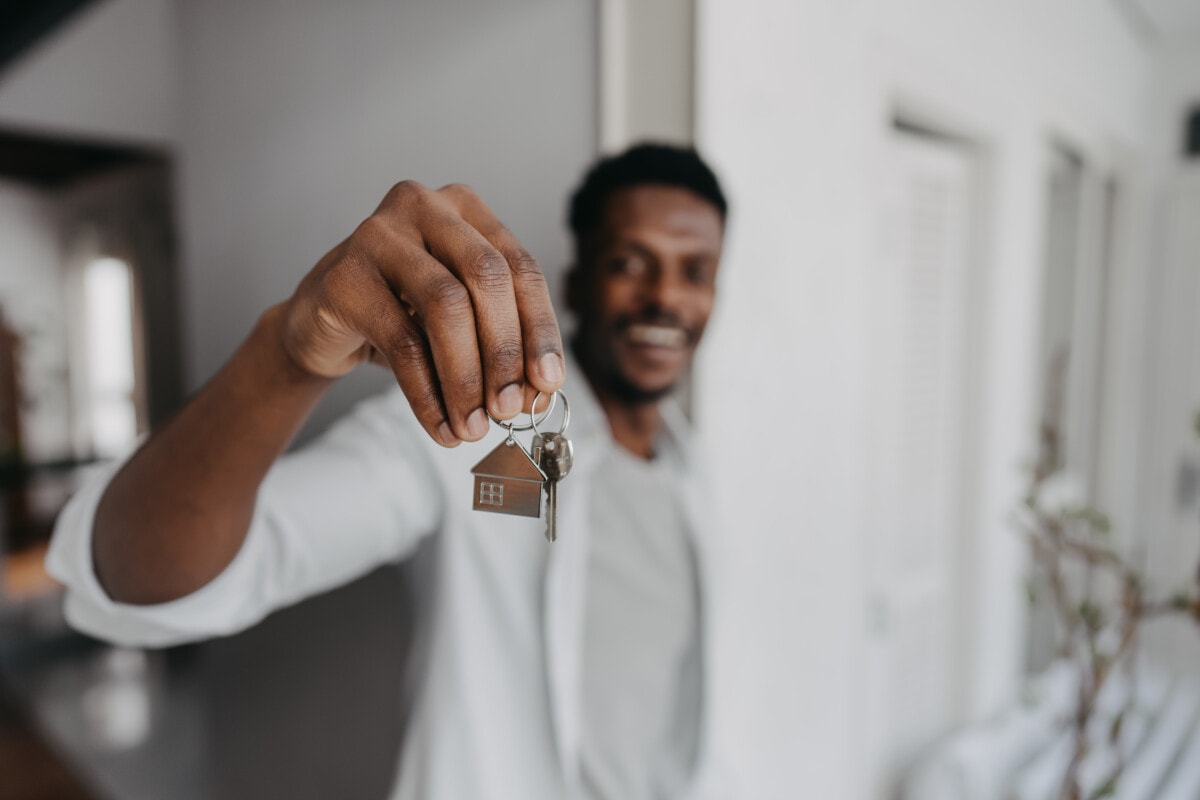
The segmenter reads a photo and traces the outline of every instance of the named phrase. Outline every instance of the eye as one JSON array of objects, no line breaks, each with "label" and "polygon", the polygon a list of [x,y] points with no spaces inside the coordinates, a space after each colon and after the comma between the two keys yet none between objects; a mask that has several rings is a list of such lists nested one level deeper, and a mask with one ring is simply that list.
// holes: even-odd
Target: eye
[{"label": "eye", "polygon": [[648,263],[644,257],[635,253],[629,253],[616,256],[609,262],[609,272],[612,274],[636,277],[644,275],[648,268]]},{"label": "eye", "polygon": [[693,285],[702,286],[707,286],[712,284],[714,279],[714,266],[712,262],[706,259],[688,260],[684,266],[684,274],[687,281]]}]

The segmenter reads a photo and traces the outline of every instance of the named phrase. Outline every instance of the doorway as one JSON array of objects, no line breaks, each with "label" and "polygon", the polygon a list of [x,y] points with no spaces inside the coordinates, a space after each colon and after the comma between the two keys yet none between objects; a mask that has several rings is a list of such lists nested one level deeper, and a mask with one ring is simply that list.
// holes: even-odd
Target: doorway
[{"label": "doorway", "polygon": [[93,461],[117,456],[134,446],[138,436],[176,407],[182,397],[170,158],[164,151],[113,143],[64,139],[26,131],[0,130],[0,357],[0,564],[0,603],[30,597],[49,587],[40,565],[54,516],[73,490],[77,471]]},{"label": "doorway", "polygon": [[979,169],[977,151],[967,142],[897,121],[889,133],[880,185],[881,237],[872,277],[871,352],[873,380],[870,421],[871,463],[868,490],[872,512],[869,576],[872,615],[867,687],[868,731],[875,778],[872,797],[894,797],[904,771],[924,749],[965,720],[968,658],[966,627],[969,617],[968,557],[974,468],[970,431],[975,408],[981,316],[977,311],[978,275],[975,242]]}]

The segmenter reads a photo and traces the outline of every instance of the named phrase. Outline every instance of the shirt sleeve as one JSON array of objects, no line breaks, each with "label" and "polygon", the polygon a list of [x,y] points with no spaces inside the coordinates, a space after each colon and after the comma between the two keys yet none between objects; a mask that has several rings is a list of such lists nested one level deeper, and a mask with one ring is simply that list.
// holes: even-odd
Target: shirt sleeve
[{"label": "shirt sleeve", "polygon": [[46,562],[49,572],[67,587],[66,620],[83,632],[123,645],[159,647],[237,632],[255,624],[274,609],[347,582],[382,563],[403,557],[414,549],[422,537],[436,529],[443,513],[444,493],[423,431],[417,426],[399,390],[366,401],[309,446],[280,458],[261,485],[247,538],[231,563],[213,580],[188,596],[157,605],[131,605],[112,601],[98,583],[92,562],[92,529],[97,504],[120,464],[108,465],[85,483],[59,516]]}]

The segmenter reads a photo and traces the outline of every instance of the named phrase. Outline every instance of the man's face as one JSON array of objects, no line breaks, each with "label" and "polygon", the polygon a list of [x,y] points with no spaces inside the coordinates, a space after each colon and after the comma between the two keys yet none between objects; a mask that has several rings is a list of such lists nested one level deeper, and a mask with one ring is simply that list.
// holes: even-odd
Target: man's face
[{"label": "man's face", "polygon": [[609,198],[601,228],[585,247],[570,286],[570,307],[578,316],[577,356],[597,392],[625,402],[647,402],[659,399],[675,386],[690,363],[710,315],[715,297],[715,279],[722,247],[723,223],[717,208],[698,195],[681,188],[645,184],[616,191]]}]

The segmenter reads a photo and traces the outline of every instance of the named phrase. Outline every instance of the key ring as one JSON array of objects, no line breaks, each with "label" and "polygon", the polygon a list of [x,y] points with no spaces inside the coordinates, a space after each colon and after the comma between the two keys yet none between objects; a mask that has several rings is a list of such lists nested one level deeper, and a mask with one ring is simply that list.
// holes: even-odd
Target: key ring
[{"label": "key ring", "polygon": [[550,402],[546,409],[535,417],[535,412],[538,399],[544,395],[540,391],[535,397],[531,405],[530,422],[522,425],[515,425],[513,421],[516,417],[506,421],[501,421],[485,410],[490,421],[507,430],[511,439],[513,431],[537,430],[538,416],[543,423],[553,411],[556,405],[558,392],[550,396]]},{"label": "key ring", "polygon": [[[570,418],[570,410],[569,403],[564,393],[557,389],[551,396],[551,401],[549,406],[544,413],[540,415],[541,423],[547,419],[554,408],[557,397],[561,396],[564,407],[564,413],[562,423],[558,433],[560,435],[564,434],[569,424]],[[531,427],[535,434],[542,436],[541,431],[537,428],[538,421],[531,413]],[[535,397],[531,408],[535,408],[538,399],[544,394],[540,391]]]}]

